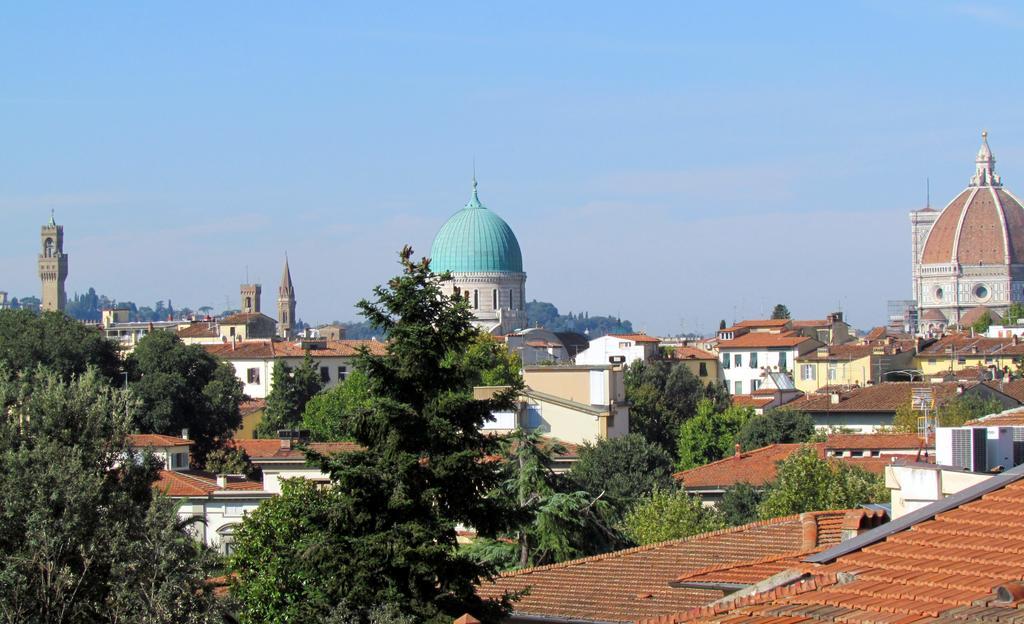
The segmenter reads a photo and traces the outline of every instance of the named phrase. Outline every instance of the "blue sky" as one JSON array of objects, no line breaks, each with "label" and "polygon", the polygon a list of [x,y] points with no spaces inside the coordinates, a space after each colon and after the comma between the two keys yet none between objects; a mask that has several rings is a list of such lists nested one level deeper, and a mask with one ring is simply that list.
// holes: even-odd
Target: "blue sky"
[{"label": "blue sky", "polygon": [[886,299],[910,296],[908,210],[924,205],[925,178],[930,177],[933,204],[943,205],[968,183],[982,128],[987,128],[1005,185],[1021,194],[1024,190],[1024,96],[1017,66],[1024,55],[1024,11],[1009,3],[905,2],[594,3],[285,3],[38,3],[7,3],[0,10],[0,203],[4,235],[0,255],[0,288],[16,296],[37,293],[38,228],[55,209],[71,258],[70,293],[88,288],[142,304],[170,298],[178,305],[237,306],[237,285],[248,275],[264,283],[264,307],[271,308],[285,252],[290,256],[300,316],[308,322],[353,319],[353,303],[396,271],[395,252],[406,242],[425,254],[438,227],[467,201],[474,157],[483,201],[512,225],[523,249],[528,297],[554,302],[563,311],[618,314],[651,333],[712,330],[720,319],[758,316],[782,301],[799,317],[822,317],[839,305],[860,328],[883,322]]}]

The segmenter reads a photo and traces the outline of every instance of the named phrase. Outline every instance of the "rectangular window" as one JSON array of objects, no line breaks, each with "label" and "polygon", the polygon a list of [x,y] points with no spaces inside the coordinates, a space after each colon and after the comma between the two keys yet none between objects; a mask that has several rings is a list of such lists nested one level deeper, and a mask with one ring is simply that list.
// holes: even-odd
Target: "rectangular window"
[{"label": "rectangular window", "polygon": [[731,365],[731,361],[730,356],[729,354],[725,354],[723,355],[722,364],[722,368],[725,369],[729,369]]},{"label": "rectangular window", "polygon": [[337,366],[337,379],[340,381],[344,380],[347,376],[347,366]]},{"label": "rectangular window", "polygon": [[225,503],[224,512],[224,517],[240,517],[243,515],[244,511],[243,505],[240,503]]},{"label": "rectangular window", "polygon": [[734,384],[734,394],[742,394],[742,381],[735,381]]},{"label": "rectangular window", "polygon": [[256,367],[252,367],[247,369],[247,383],[259,385],[260,383],[260,369]]},{"label": "rectangular window", "polygon": [[828,381],[835,381],[837,377],[837,369],[835,364],[829,364],[827,368],[827,377]]},{"label": "rectangular window", "polygon": [[751,392],[753,392],[759,389],[761,385],[761,380],[751,380]]},{"label": "rectangular window", "polygon": [[784,351],[779,353],[778,366],[780,371],[786,371],[788,368],[788,353]]},{"label": "rectangular window", "polygon": [[699,376],[704,377],[708,375],[707,363],[705,362],[700,362],[699,365]]},{"label": "rectangular window", "polygon": [[738,367],[742,366],[742,354],[734,354],[733,358],[733,362],[736,367]]},{"label": "rectangular window", "polygon": [[801,370],[800,374],[802,380],[814,380],[816,375],[815,365],[805,364],[800,367]]},{"label": "rectangular window", "polygon": [[757,368],[758,364],[758,352],[751,352],[749,359],[749,368]]},{"label": "rectangular window", "polygon": [[957,360],[958,364],[966,364],[966,358],[964,357],[958,357]]},{"label": "rectangular window", "polygon": [[323,383],[327,383],[330,381],[329,368],[330,367],[322,366],[320,368],[320,378]]}]

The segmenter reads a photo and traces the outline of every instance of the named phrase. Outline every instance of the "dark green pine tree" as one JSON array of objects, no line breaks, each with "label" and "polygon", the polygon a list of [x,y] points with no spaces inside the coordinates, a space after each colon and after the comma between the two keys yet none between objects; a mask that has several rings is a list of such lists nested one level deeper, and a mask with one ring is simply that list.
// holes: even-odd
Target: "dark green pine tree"
[{"label": "dark green pine tree", "polygon": [[[473,527],[481,536],[492,537],[509,524],[507,501],[490,495],[502,480],[498,462],[487,460],[498,452],[497,441],[479,430],[492,411],[510,408],[515,389],[490,400],[475,400],[471,382],[477,375],[462,356],[477,336],[466,301],[456,296],[443,296],[439,277],[430,271],[429,260],[412,261],[412,248],[406,247],[400,254],[403,273],[374,290],[375,300],[357,304],[368,322],[384,330],[390,338],[386,357],[361,353],[357,366],[367,374],[370,398],[351,415],[352,435],[365,451],[317,458],[334,483],[321,504],[300,506],[310,515],[300,520],[304,530],[299,544],[285,534],[272,548],[273,536],[251,546],[246,543],[246,526],[241,531],[235,562],[240,572],[240,595],[244,600],[249,582],[255,591],[267,584],[267,570],[288,568],[290,576],[307,579],[288,596],[272,595],[270,601],[294,613],[295,604],[302,604],[301,621],[315,621],[326,613],[357,613],[357,621],[368,622],[372,609],[391,608],[425,622],[448,622],[467,611],[485,622],[497,621],[508,609],[508,603],[478,599],[475,584],[492,573],[492,568],[469,557],[457,547],[456,526]],[[264,615],[277,607],[264,605]]]},{"label": "dark green pine tree", "polygon": [[272,388],[267,396],[265,416],[257,428],[257,437],[266,438],[276,437],[279,429],[293,429],[299,426],[307,403],[324,387],[319,373],[318,364],[307,351],[301,364],[294,368],[279,360],[275,362],[272,374]]}]

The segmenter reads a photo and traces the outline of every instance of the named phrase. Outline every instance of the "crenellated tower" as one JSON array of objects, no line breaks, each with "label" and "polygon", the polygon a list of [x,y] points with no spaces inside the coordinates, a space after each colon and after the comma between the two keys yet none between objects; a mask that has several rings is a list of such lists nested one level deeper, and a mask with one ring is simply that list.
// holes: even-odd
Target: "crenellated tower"
[{"label": "crenellated tower", "polygon": [[52,210],[51,217],[48,223],[41,227],[41,252],[38,259],[38,271],[42,286],[41,307],[42,311],[64,311],[67,301],[65,289],[65,283],[68,273],[68,258],[63,249],[63,226],[56,224]]}]

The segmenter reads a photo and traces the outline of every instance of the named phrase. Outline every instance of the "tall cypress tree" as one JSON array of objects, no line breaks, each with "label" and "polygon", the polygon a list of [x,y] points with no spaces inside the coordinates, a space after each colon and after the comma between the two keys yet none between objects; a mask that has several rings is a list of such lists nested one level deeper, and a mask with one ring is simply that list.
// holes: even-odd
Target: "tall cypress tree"
[{"label": "tall cypress tree", "polygon": [[368,621],[370,610],[388,605],[421,621],[447,622],[467,611],[484,621],[495,621],[508,610],[508,602],[483,601],[476,596],[476,584],[493,570],[458,551],[456,527],[471,527],[484,537],[493,536],[511,522],[506,501],[486,494],[495,490],[501,478],[497,462],[488,460],[498,452],[497,441],[479,430],[492,411],[510,408],[516,388],[487,401],[473,399],[472,380],[476,375],[462,356],[476,335],[466,301],[441,294],[441,278],[430,271],[428,258],[413,262],[411,247],[401,251],[402,274],[374,289],[374,300],[357,304],[368,322],[384,330],[390,338],[387,356],[375,356],[363,351],[357,364],[368,376],[371,398],[350,417],[354,439],[366,450],[317,459],[331,476],[333,487],[324,493],[322,504],[304,506],[309,516],[303,519],[304,535],[296,544],[294,536],[282,537],[280,547],[246,549],[246,526],[240,531],[236,562],[240,570],[242,598],[247,580],[280,563],[266,558],[285,559],[289,575],[307,579],[298,590],[302,595],[271,597],[293,612],[296,604],[304,604],[306,622],[332,612],[359,613],[359,620]]}]

